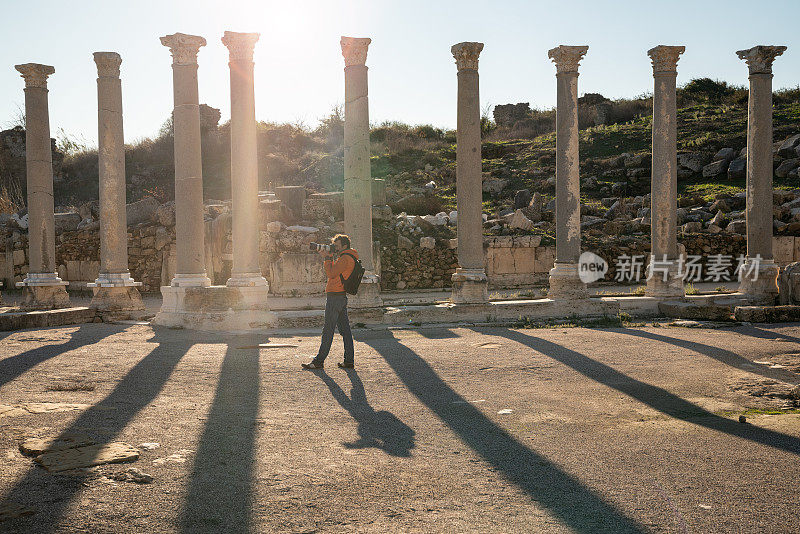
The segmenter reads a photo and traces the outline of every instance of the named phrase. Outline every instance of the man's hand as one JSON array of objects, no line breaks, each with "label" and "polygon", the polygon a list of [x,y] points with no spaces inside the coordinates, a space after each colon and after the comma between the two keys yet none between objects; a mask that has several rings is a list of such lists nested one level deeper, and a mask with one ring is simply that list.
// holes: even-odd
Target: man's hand
[{"label": "man's hand", "polygon": [[318,254],[326,259],[332,259],[333,255],[329,252],[322,248],[318,250]]}]

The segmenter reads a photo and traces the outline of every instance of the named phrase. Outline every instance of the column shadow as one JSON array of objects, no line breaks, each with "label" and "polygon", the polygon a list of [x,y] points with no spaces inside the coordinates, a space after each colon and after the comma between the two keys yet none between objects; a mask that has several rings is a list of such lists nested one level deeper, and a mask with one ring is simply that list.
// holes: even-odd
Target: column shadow
[{"label": "column shadow", "polygon": [[452,389],[421,356],[401,343],[389,331],[388,338],[366,340],[368,344],[381,355],[408,389],[464,442],[510,481],[528,494],[530,498],[546,509],[576,533],[600,533],[647,532],[646,528],[606,501],[599,495],[543,456],[524,446],[505,430],[496,424]]},{"label": "column shadow", "polygon": [[410,457],[415,444],[415,431],[390,412],[385,410],[375,411],[367,401],[364,386],[356,371],[352,369],[345,370],[351,383],[351,392],[349,398],[340,387],[325,371],[319,371],[314,373],[325,383],[333,396],[342,407],[347,410],[357,423],[358,439],[352,442],[343,442],[343,446],[350,449],[375,448],[382,450],[388,454],[399,457]]},{"label": "column shadow", "polygon": [[744,325],[736,329],[736,332],[741,334],[763,339],[788,341],[798,343],[798,350],[800,350],[800,338],[786,334],[782,332],[775,332],[757,327],[753,324],[748,325]]},{"label": "column shadow", "polygon": [[[734,352],[722,348],[645,331],[621,328],[614,331],[631,336],[662,342],[693,351],[711,358],[719,362],[740,370],[773,379],[795,384],[800,383],[800,375],[786,369],[773,369],[766,366],[760,366]],[[775,336],[766,339],[775,339]],[[750,334],[755,333],[751,330]],[[765,334],[768,332],[760,331]]]},{"label": "column shadow", "polygon": [[[98,444],[110,443],[136,415],[157,397],[178,363],[194,343],[187,341],[174,342],[164,338],[157,329],[152,341],[156,343],[155,348],[134,365],[106,397],[81,413],[75,421],[57,437],[73,434],[85,428],[100,428],[104,433],[100,436],[93,436]],[[60,528],[60,522],[70,503],[83,490],[89,474],[76,472],[70,477],[55,477],[35,465],[0,499],[0,506],[13,502],[32,506],[38,509],[32,516],[8,521],[4,526],[15,526],[15,522],[22,527],[21,531],[42,534],[54,532]]]},{"label": "column shadow", "polygon": [[259,349],[252,346],[257,344],[257,340],[246,348],[237,348],[246,343],[255,341],[252,337],[230,340],[222,364],[214,397],[205,426],[200,437],[180,521],[182,532],[203,532],[248,533],[254,531],[252,513],[254,501],[253,474],[255,462],[256,423],[259,401],[260,380]]},{"label": "column shadow", "polygon": [[[93,323],[79,325],[76,330],[70,333],[70,339],[62,343],[38,347],[0,360],[0,387],[12,381],[37,365],[62,354],[78,348],[96,343],[104,338],[125,330],[124,325],[116,328],[107,326],[103,327]],[[109,327],[114,330],[109,332]]]},{"label": "column shadow", "polygon": [[[747,424],[742,424],[727,418],[716,415],[666,390],[630,377],[605,364],[599,362],[579,353],[552,342],[507,329],[492,330],[494,335],[501,336],[534,350],[567,366],[590,379],[622,393],[666,415],[703,427],[800,456],[800,439],[796,437]],[[630,333],[631,332],[614,328],[614,332]]]}]

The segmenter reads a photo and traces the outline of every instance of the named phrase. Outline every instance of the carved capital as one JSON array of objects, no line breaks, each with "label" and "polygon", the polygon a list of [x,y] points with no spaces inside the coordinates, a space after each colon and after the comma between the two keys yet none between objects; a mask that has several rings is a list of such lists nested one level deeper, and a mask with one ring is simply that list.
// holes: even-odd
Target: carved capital
[{"label": "carved capital", "polygon": [[169,47],[173,58],[173,65],[197,65],[197,55],[199,48],[206,45],[206,41],[203,37],[178,33],[161,37],[160,42],[165,46]]},{"label": "carved capital", "polygon": [[577,73],[580,62],[588,50],[588,46],[575,46],[561,45],[548,51],[548,56],[555,64],[557,68],[557,74],[566,73]]},{"label": "carved capital", "polygon": [[736,52],[737,56],[748,64],[750,74],[772,74],[772,65],[776,57],[781,55],[788,48],[785,46],[768,46],[760,45],[749,49]]},{"label": "carved capital", "polygon": [[33,63],[25,63],[27,64],[16,65],[15,68],[25,80],[26,88],[30,87],[47,88],[47,80],[48,76],[54,73],[55,69],[51,66]]},{"label": "carved capital", "polygon": [[120,67],[122,60],[120,55],[115,52],[95,52],[93,55],[98,71],[98,77],[120,77]]},{"label": "carved capital", "polygon": [[221,41],[229,50],[229,61],[247,61],[252,62],[253,58],[254,46],[260,37],[260,33],[244,33],[225,31]]},{"label": "carved capital", "polygon": [[365,65],[369,45],[371,42],[371,38],[358,38],[341,36],[340,44],[346,67],[353,66],[361,66]]},{"label": "carved capital", "polygon": [[677,63],[681,54],[685,52],[685,46],[674,46],[660,45],[651,49],[646,53],[651,57],[654,73],[677,73]]},{"label": "carved capital", "polygon": [[466,69],[478,70],[478,66],[479,56],[485,44],[478,42],[463,42],[454,45],[451,47],[451,51],[456,61],[457,69],[460,71]]}]

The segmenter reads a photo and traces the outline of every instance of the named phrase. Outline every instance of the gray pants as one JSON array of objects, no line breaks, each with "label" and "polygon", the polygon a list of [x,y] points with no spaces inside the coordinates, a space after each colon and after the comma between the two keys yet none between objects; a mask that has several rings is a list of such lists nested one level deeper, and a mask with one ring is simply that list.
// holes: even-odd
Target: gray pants
[{"label": "gray pants", "polygon": [[344,364],[354,364],[354,345],[347,310],[347,294],[327,293],[326,300],[325,318],[320,348],[318,354],[312,362],[322,364],[328,355],[332,343],[335,328],[338,327],[340,335],[342,336],[344,344]]}]

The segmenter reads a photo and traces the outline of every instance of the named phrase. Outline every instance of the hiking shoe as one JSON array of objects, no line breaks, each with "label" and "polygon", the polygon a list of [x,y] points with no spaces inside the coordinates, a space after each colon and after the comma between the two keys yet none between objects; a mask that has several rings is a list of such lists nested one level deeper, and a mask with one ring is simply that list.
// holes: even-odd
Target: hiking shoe
[{"label": "hiking shoe", "polygon": [[322,363],[318,363],[313,361],[307,364],[305,363],[301,363],[301,367],[304,369],[309,370],[323,369],[324,368],[324,364]]},{"label": "hiking shoe", "polygon": [[338,362],[337,365],[339,368],[346,369],[352,369],[354,368],[354,364],[352,363]]}]

